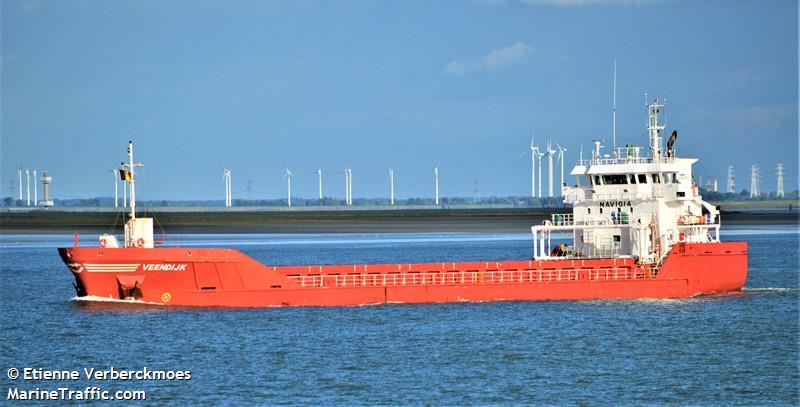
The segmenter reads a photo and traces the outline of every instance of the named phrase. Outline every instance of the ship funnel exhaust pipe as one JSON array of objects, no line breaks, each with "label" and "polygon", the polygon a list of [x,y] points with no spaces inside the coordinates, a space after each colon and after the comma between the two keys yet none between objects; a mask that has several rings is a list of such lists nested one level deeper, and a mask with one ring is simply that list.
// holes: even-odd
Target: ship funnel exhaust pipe
[{"label": "ship funnel exhaust pipe", "polygon": [[670,157],[674,157],[674,144],[677,138],[677,131],[674,130],[671,135],[667,143],[667,156]]}]

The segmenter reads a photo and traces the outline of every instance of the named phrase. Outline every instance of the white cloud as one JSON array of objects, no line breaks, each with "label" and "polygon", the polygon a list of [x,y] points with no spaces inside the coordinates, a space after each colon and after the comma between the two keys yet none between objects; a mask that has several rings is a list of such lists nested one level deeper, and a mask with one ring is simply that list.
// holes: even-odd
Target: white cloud
[{"label": "white cloud", "polygon": [[467,67],[461,61],[453,60],[445,67],[444,71],[446,74],[457,75],[462,75],[466,73]]},{"label": "white cloud", "polygon": [[741,90],[759,87],[763,81],[761,77],[754,72],[743,69],[736,69],[718,73],[713,73],[711,78],[707,82],[712,83],[719,88],[729,90]]},{"label": "white cloud", "polygon": [[480,66],[485,67],[486,70],[492,70],[514,62],[525,57],[531,50],[529,46],[523,43],[519,42],[507,47],[492,51],[480,59]]},{"label": "white cloud", "polygon": [[532,52],[531,47],[521,41],[516,43],[502,48],[493,50],[477,59],[471,60],[453,60],[448,63],[443,70],[444,74],[460,76],[472,72],[493,71],[504,66],[509,65],[522,59]]}]

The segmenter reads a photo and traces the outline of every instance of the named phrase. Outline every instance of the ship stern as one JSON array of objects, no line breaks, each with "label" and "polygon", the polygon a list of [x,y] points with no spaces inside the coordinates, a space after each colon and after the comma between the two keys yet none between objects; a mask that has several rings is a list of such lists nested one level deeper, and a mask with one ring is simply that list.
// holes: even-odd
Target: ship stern
[{"label": "ship stern", "polygon": [[748,247],[746,242],[718,242],[714,243],[681,243],[674,245],[659,271],[658,278],[671,279],[684,279],[686,283],[687,295],[692,296],[714,294],[741,290],[746,283],[748,272]]}]

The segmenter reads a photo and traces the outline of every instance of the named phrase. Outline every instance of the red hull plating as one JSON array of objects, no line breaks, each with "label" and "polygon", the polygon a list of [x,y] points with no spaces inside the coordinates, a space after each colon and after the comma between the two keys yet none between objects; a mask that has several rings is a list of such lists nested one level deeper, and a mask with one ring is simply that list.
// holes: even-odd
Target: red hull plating
[{"label": "red hull plating", "polygon": [[646,298],[682,298],[738,290],[742,288],[747,276],[747,244],[742,242],[725,243],[676,244],[657,272],[649,265],[637,265],[630,258],[577,260],[347,265],[305,266],[266,266],[236,250],[221,249],[158,248],[154,249],[62,248],[58,252],[74,273],[79,295],[116,299],[136,299],[144,302],[180,306],[256,307],[279,306],[334,306],[394,303],[525,300],[568,300]]},{"label": "red hull plating", "polygon": [[184,306],[256,307],[309,305],[328,306],[398,303],[525,300],[578,300],[612,298],[680,298],[738,290],[743,287],[747,276],[747,243],[725,243],[677,244],[657,272],[648,265],[637,265],[630,258],[578,260],[346,265],[277,267],[266,266],[236,250],[171,248],[143,249],[62,248],[59,252],[74,274],[79,295],[116,299],[131,299],[160,304]]}]

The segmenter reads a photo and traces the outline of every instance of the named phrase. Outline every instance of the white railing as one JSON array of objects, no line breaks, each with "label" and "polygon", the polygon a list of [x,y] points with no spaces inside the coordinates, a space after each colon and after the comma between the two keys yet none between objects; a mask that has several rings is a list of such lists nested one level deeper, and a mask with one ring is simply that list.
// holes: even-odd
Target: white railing
[{"label": "white railing", "polygon": [[573,246],[553,246],[552,234],[562,232],[591,231],[608,229],[623,230],[642,229],[647,227],[637,222],[628,213],[622,212],[613,221],[610,217],[599,219],[595,217],[591,219],[564,225],[555,225],[549,220],[545,221],[543,225],[538,225],[531,228],[533,240],[533,259],[539,260],[580,259],[623,257],[631,257],[630,249],[622,240],[614,242],[610,236],[598,238],[593,237],[594,233],[585,236],[579,244],[576,240]]},{"label": "white railing", "polygon": [[660,186],[654,186],[650,188],[640,188],[633,192],[596,193],[593,194],[592,199],[595,201],[603,201],[626,200],[640,199],[647,200],[657,198],[664,198],[663,188]]},{"label": "white railing", "polygon": [[[572,204],[582,202],[587,200],[598,201],[621,200],[630,200],[637,199],[646,200],[664,197],[664,188],[660,185],[653,185],[649,187],[636,187],[635,185],[629,188],[636,190],[629,192],[617,191],[610,193],[599,193],[577,187],[565,189],[563,199],[565,203]],[[620,189],[626,185],[615,185],[612,188]],[[608,186],[602,186],[597,189],[607,189]]]},{"label": "white railing", "polygon": [[589,280],[623,280],[640,279],[653,278],[652,273],[648,270],[644,269],[615,268],[611,269],[598,269],[589,271]]},{"label": "white railing", "polygon": [[708,215],[682,215],[678,217],[678,224],[680,228],[680,226],[703,225],[711,225],[712,228],[717,224],[719,220],[719,216],[707,214]]},{"label": "white railing", "polygon": [[569,226],[575,224],[574,219],[574,215],[571,213],[565,213],[561,214],[551,214],[551,221],[553,225],[558,226]]},{"label": "white railing", "polygon": [[719,233],[720,223],[715,224],[697,224],[679,225],[677,226],[678,230],[684,237],[684,242],[719,242]]},{"label": "white railing", "polygon": [[638,164],[661,163],[671,163],[675,161],[675,157],[659,157],[658,159],[654,159],[651,157],[642,157],[626,156],[624,157],[601,157],[582,160],[578,160],[578,165],[586,166],[593,165],[603,165],[626,164]]},{"label": "white railing", "polygon": [[502,270],[445,272],[376,273],[331,274],[323,275],[290,275],[286,277],[302,287],[308,288],[319,287],[349,287],[382,286],[439,285],[490,284],[543,283],[577,281],[581,272],[587,273],[582,279],[595,280],[624,280],[648,278],[646,273],[643,269],[616,268],[519,270]]}]

